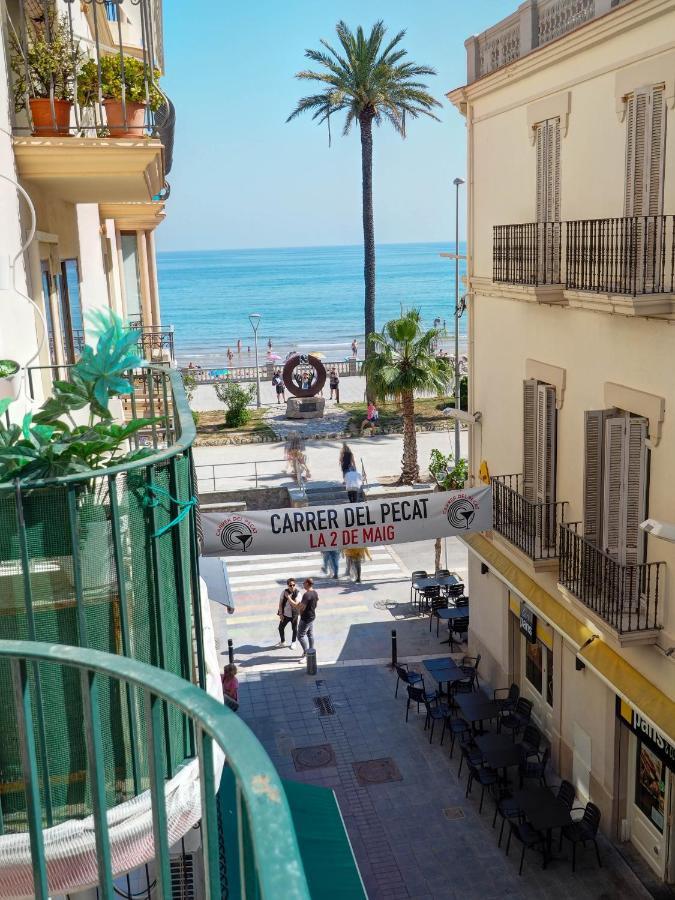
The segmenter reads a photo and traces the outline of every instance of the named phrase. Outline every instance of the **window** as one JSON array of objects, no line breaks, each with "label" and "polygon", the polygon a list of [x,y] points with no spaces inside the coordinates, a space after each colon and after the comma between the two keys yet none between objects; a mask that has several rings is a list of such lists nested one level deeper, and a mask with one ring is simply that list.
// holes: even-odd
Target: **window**
[{"label": "window", "polygon": [[542,646],[539,642],[533,643],[527,642],[526,647],[525,674],[527,679],[541,695],[542,691],[543,675]]},{"label": "window", "polygon": [[659,831],[663,834],[664,822],[665,788],[665,764],[644,744],[638,740],[636,766],[635,789],[635,803],[641,811]]},{"label": "window", "polygon": [[533,379],[523,381],[523,497],[532,503],[550,504],[536,510],[523,525],[533,531],[537,542],[541,541],[542,548],[553,546],[556,538],[555,509],[556,433],[557,416],[555,387]]},{"label": "window", "polygon": [[64,296],[62,302],[68,309],[69,336],[73,360],[79,357],[85,342],[85,335],[80,296],[78,259],[68,259],[61,262],[61,288]]},{"label": "window", "polygon": [[546,661],[546,701],[549,706],[553,707],[553,653],[548,647],[545,649]]},{"label": "window", "polygon": [[129,319],[141,319],[141,311],[140,277],[138,263],[138,253],[137,236],[135,232],[123,233],[121,235],[121,246],[123,265],[123,272],[126,301],[126,314]]},{"label": "window", "polygon": [[664,85],[640,88],[626,98],[626,161],[625,216],[662,215],[663,183],[665,149],[666,107],[664,101]]},{"label": "window", "polygon": [[644,540],[638,524],[646,518],[648,454],[645,441],[648,433],[648,419],[613,410],[602,410],[585,412],[584,536],[622,565],[642,563],[644,555]]},{"label": "window", "polygon": [[52,365],[56,365],[57,362],[55,348],[54,330],[51,310],[50,295],[51,297],[52,281],[48,261],[42,260],[41,265],[41,269],[43,300],[43,307],[47,328],[47,338],[49,349],[50,360]]}]

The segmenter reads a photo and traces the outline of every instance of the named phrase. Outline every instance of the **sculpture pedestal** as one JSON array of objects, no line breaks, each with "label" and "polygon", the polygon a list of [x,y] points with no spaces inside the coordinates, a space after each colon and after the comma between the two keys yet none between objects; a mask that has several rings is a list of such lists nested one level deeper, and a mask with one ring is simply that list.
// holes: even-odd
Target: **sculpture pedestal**
[{"label": "sculpture pedestal", "polygon": [[286,402],[286,418],[291,419],[306,419],[321,418],[324,416],[325,404],[325,399],[321,397],[302,398],[291,397]]}]

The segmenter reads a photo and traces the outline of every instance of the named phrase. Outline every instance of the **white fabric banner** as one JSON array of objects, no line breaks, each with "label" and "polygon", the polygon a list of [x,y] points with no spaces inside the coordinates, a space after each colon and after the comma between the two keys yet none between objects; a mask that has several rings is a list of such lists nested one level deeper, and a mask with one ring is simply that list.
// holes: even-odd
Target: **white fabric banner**
[{"label": "white fabric banner", "polygon": [[437,492],[344,505],[263,510],[240,513],[201,513],[204,538],[203,556],[235,556],[269,554],[281,554],[382,545],[439,538],[492,528],[492,492],[489,486],[455,491]]}]

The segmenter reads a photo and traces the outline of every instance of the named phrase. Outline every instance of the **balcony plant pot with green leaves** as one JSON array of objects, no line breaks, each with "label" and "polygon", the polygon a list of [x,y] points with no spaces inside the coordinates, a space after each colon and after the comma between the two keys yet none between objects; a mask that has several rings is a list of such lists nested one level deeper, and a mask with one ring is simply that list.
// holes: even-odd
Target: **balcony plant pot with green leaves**
[{"label": "balcony plant pot with green leaves", "polygon": [[20,389],[20,366],[15,360],[7,359],[0,359],[0,399],[7,399],[14,400],[18,397]]},{"label": "balcony plant pot with green leaves", "polygon": [[156,111],[165,99],[155,84],[160,74],[158,69],[151,70],[135,57],[118,55],[102,56],[99,61],[87,60],[82,67],[78,77],[78,101],[82,107],[95,106],[101,99],[106,115],[106,126],[110,136],[116,138],[142,138],[146,131],[146,110]]},{"label": "balcony plant pot with green leaves", "polygon": [[52,12],[48,27],[27,17],[24,43],[20,41],[15,31],[10,31],[11,54],[10,61],[14,77],[14,103],[17,113],[29,106],[32,123],[32,135],[43,137],[64,137],[70,135],[70,123],[75,81],[83,56],[78,44],[72,41],[67,15],[58,16]]}]

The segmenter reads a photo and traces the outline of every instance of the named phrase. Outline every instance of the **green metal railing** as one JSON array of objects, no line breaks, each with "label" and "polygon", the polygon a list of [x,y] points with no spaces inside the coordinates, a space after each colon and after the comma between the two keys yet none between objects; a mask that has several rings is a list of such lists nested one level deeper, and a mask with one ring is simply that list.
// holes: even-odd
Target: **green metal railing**
[{"label": "green metal railing", "polygon": [[168,776],[162,736],[163,706],[171,706],[191,722],[200,774],[205,897],[215,900],[223,895],[219,855],[214,744],[221,747],[236,781],[239,886],[230,884],[230,892],[236,887],[242,897],[294,900],[310,897],[287,800],[280,779],[262,746],[241,719],[204,691],[177,676],[139,662],[90,649],[28,641],[0,641],[0,659],[10,664],[18,729],[33,867],[34,895],[41,900],[50,896],[49,867],[42,830],[43,814],[38,757],[39,701],[34,692],[34,672],[46,665],[76,672],[83,715],[81,725],[87,748],[87,781],[91,796],[98,865],[98,895],[106,900],[115,898],[114,873],[106,812],[107,784],[115,775],[107,764],[101,743],[101,693],[108,680],[124,683],[129,690],[142,693],[147,719],[147,756],[150,762],[150,783],[157,890],[158,898],[172,898],[172,891],[164,782]]},{"label": "green metal railing", "polygon": [[[196,429],[178,373],[161,366],[149,367],[130,373],[134,391],[125,401],[127,418],[149,417],[158,420],[133,437],[133,447],[146,445],[153,451],[142,459],[54,479],[0,485],[0,639],[42,641],[86,647],[145,662],[204,687],[205,675],[199,584],[196,510],[190,501],[197,494],[191,452]],[[90,814],[92,799],[82,786],[87,749],[77,729],[82,713],[71,674],[56,677],[39,666],[34,669],[33,691],[36,702],[36,752],[39,763],[45,827]],[[115,766],[116,778],[108,784],[107,806],[126,801],[148,787],[152,761],[135,751],[150,724],[129,688],[118,684],[106,689],[101,737],[105,756]],[[0,817],[6,831],[24,831],[27,812],[17,774],[20,762],[18,739],[12,712],[11,680],[8,665],[0,660]],[[189,723],[181,714],[163,708],[163,742],[168,769],[172,773],[194,750],[194,737]]]}]

